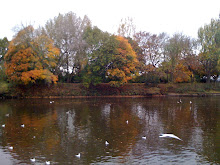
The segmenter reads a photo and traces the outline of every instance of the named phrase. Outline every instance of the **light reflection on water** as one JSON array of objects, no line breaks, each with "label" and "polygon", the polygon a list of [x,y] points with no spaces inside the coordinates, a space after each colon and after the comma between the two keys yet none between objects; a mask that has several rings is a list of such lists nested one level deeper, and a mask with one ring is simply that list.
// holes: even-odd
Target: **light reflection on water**
[{"label": "light reflection on water", "polygon": [[[55,99],[54,103],[50,104],[51,99],[4,100],[0,100],[0,125],[6,124],[5,128],[0,127],[0,164],[30,164],[30,158],[36,157],[36,164],[41,164],[48,160],[53,164],[220,164],[220,106],[219,97],[194,98],[182,97],[182,104],[176,102],[180,99],[172,97],[170,98],[104,98],[70,99]],[[158,138],[160,133],[172,133],[184,140]],[[75,155],[81,152],[81,157],[77,158]],[[14,146],[13,150],[8,149],[9,146]],[[26,124],[23,129],[20,124]],[[110,145],[105,145],[106,139]],[[146,135],[146,140],[141,138]],[[190,100],[193,102],[191,105]]]}]

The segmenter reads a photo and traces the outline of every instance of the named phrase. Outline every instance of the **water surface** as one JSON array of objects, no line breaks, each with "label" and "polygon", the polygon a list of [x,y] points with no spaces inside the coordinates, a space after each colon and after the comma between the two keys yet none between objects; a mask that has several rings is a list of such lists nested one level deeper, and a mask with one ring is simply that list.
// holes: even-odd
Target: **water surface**
[{"label": "water surface", "polygon": [[[32,164],[30,158],[36,158],[35,164],[44,164],[47,160],[54,164],[188,164],[220,164],[220,97],[205,97],[193,98],[187,97],[179,98],[171,97],[167,98],[98,98],[76,99],[37,99],[15,100],[0,100],[0,126],[5,125],[5,127],[0,127],[0,163],[5,165],[16,164]],[[162,133],[173,133],[184,141],[158,137]],[[76,158],[77,153],[81,153],[81,158]],[[24,128],[20,127],[22,123],[26,126]],[[109,141],[109,145],[105,145],[105,141]],[[8,149],[13,145],[13,150]],[[183,103],[177,103],[181,99]],[[147,139],[143,139],[144,135]]]}]

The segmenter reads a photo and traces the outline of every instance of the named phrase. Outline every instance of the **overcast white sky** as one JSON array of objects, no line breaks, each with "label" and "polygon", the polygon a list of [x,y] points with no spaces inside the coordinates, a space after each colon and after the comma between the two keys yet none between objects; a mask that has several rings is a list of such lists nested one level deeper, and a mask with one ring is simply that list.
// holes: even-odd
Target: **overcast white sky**
[{"label": "overcast white sky", "polygon": [[82,17],[86,15],[91,19],[92,24],[97,26],[102,30],[112,33],[116,32],[121,19],[128,17],[133,18],[134,22],[138,30],[154,33],[166,32],[171,35],[177,32],[181,32],[192,37],[197,37],[198,28],[210,22],[211,18],[218,18],[220,11],[220,0],[39,0],[35,1],[27,0],[3,0],[0,4],[0,19],[1,23],[0,28],[0,38],[6,37],[10,40],[15,33],[11,30],[17,25],[21,25],[21,23],[25,25],[31,24],[37,27],[40,25],[44,25],[46,21],[56,16],[60,13],[64,14],[71,11]]}]

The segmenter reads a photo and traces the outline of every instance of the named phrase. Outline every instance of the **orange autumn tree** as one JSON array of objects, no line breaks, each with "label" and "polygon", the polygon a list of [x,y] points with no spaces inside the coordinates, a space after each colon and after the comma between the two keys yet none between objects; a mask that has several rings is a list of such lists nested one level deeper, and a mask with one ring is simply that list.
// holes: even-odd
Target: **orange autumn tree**
[{"label": "orange autumn tree", "polygon": [[180,63],[175,66],[174,77],[174,82],[180,83],[183,82],[189,82],[192,75],[192,72],[185,66],[181,63]]},{"label": "orange autumn tree", "polygon": [[117,47],[117,52],[114,56],[113,58],[113,62],[111,68],[107,70],[107,75],[110,80],[110,84],[117,87],[122,85],[126,83],[133,78],[138,74],[138,72],[136,68],[138,66],[138,62],[137,57],[135,52],[132,48],[128,40],[123,37],[119,36],[116,37],[116,38],[119,42],[118,49]]},{"label": "orange autumn tree", "polygon": [[58,79],[52,72],[55,70],[58,54],[59,56],[59,50],[53,45],[53,41],[46,36],[47,35],[37,33],[32,26],[28,26],[18,32],[14,39],[10,42],[7,53],[4,58],[5,60],[6,74],[9,80],[17,84],[26,84],[24,85],[43,82],[48,83],[56,83]]}]

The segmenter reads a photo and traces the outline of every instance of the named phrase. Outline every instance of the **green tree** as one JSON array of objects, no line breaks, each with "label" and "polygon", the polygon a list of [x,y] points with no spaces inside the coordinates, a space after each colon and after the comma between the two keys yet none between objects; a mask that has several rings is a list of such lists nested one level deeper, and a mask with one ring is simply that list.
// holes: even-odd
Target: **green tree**
[{"label": "green tree", "polygon": [[212,19],[211,22],[198,30],[198,36],[199,40],[198,40],[201,46],[200,55],[200,62],[201,62],[203,66],[203,70],[207,79],[207,83],[211,82],[210,81],[211,76],[220,74],[219,73],[219,69],[218,68],[220,56],[219,50],[220,46],[219,44],[220,26],[220,19]]},{"label": "green tree", "polygon": [[5,69],[3,63],[4,65],[4,57],[7,52],[9,43],[8,39],[5,37],[2,39],[0,39],[0,81],[2,80],[6,80],[5,71]]},{"label": "green tree", "polygon": [[114,55],[116,54],[117,41],[114,36],[106,32],[102,32],[99,28],[95,27],[87,27],[84,34],[84,38],[87,44],[88,44],[88,48],[86,49],[87,55],[87,62],[83,71],[82,74],[83,81],[84,85],[88,87],[91,84],[95,85],[103,82],[107,82],[106,72],[111,66],[113,62]]},{"label": "green tree", "polygon": [[56,65],[57,58],[59,54],[59,50],[53,45],[53,41],[45,35],[37,35],[33,27],[32,26],[28,26],[18,32],[14,39],[10,42],[9,46],[8,51],[5,55],[4,59],[5,61],[6,73],[9,80],[17,84],[24,84],[44,82],[49,83],[53,82],[56,83],[57,77],[51,72],[55,69]]}]

